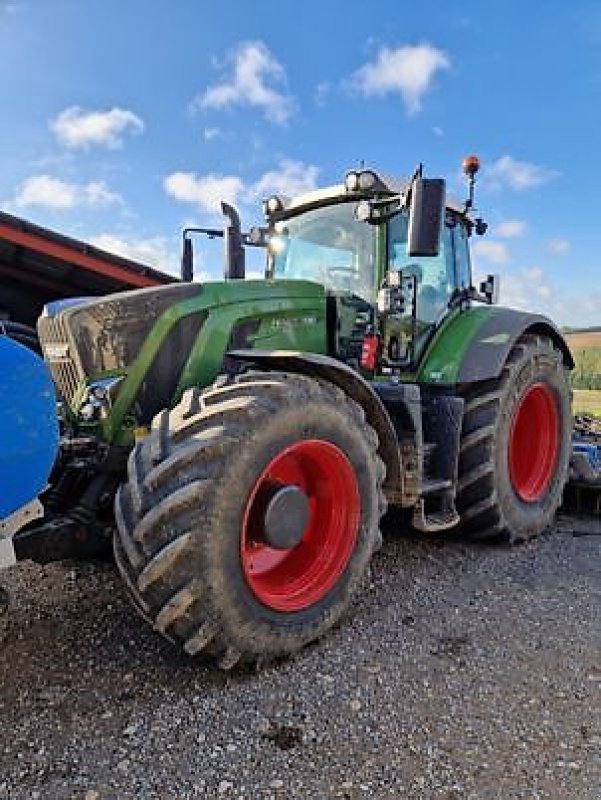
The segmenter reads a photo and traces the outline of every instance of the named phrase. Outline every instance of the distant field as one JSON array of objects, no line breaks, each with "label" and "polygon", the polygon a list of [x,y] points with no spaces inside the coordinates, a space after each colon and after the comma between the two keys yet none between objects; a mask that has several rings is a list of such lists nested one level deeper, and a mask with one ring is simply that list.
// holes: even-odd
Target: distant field
[{"label": "distant field", "polygon": [[575,389],[573,399],[573,411],[577,414],[590,414],[601,417],[601,390],[583,390]]},{"label": "distant field", "polygon": [[601,331],[595,332],[579,332],[566,334],[566,338],[571,349],[601,348]]},{"label": "distant field", "polygon": [[583,331],[566,334],[566,338],[574,357],[576,364],[571,377],[573,389],[588,390],[601,390],[601,331]]}]

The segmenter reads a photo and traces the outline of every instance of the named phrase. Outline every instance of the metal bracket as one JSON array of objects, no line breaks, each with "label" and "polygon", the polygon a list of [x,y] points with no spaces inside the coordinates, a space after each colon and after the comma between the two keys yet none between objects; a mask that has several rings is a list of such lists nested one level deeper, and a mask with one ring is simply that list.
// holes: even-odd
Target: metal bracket
[{"label": "metal bracket", "polygon": [[21,528],[33,520],[41,518],[44,514],[44,510],[40,501],[36,498],[7,517],[0,521],[0,538],[11,537]]},{"label": "metal bracket", "polygon": [[44,510],[42,504],[38,499],[34,499],[29,503],[19,509],[0,521],[0,569],[14,565],[17,561],[12,537],[14,536],[16,532],[34,520],[44,517]]}]

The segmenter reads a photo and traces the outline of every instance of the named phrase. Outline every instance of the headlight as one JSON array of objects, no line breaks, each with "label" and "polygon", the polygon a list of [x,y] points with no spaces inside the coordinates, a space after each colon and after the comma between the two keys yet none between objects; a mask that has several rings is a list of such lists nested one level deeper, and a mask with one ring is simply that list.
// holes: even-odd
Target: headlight
[{"label": "headlight", "polygon": [[374,188],[376,184],[378,179],[376,175],[373,171],[369,170],[365,170],[360,173],[358,177],[359,188],[362,190],[369,190]]},{"label": "headlight", "polygon": [[274,236],[270,236],[267,245],[269,251],[272,255],[277,256],[285,250],[287,245],[287,241],[285,237],[276,235]]},{"label": "headlight", "polygon": [[345,181],[345,187],[346,191],[353,192],[357,191],[360,188],[359,175],[356,171],[352,171],[346,174]]},{"label": "headlight", "polygon": [[366,222],[371,220],[372,216],[372,206],[369,200],[362,200],[357,203],[354,211],[354,215],[356,220],[360,222]]},{"label": "headlight", "polygon": [[274,195],[263,202],[263,211],[265,216],[268,217],[282,210],[283,210],[283,202],[281,198]]},{"label": "headlight", "polygon": [[79,411],[80,415],[84,421],[89,422],[106,417],[110,411],[118,393],[119,386],[124,380],[125,376],[118,376],[99,380],[89,385],[85,394]]}]

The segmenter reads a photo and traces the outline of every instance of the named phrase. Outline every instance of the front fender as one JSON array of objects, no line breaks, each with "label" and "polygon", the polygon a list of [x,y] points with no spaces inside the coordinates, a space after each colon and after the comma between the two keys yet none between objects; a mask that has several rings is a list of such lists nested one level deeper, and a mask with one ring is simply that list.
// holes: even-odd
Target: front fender
[{"label": "front fender", "polygon": [[228,355],[231,359],[255,364],[263,369],[297,373],[327,381],[337,386],[362,407],[369,425],[376,431],[379,441],[378,452],[386,467],[386,477],[383,489],[388,496],[395,497],[403,495],[403,474],[401,458],[397,435],[387,410],[369,383],[349,366],[326,355],[288,351],[266,351],[249,349],[229,351]]}]

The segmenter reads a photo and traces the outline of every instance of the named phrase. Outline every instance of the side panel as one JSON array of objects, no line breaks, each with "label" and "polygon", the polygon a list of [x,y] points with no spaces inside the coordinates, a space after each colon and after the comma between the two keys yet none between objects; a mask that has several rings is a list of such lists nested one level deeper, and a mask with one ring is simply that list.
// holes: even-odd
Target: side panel
[{"label": "side panel", "polygon": [[444,385],[471,383],[497,377],[501,372],[509,352],[521,335],[527,332],[542,333],[550,337],[561,350],[567,367],[572,368],[574,364],[570,351],[561,333],[550,320],[542,316],[495,306],[480,306],[453,313],[443,324],[432,341],[418,370],[417,382]]},{"label": "side panel", "polygon": [[233,281],[226,283],[206,283],[198,296],[176,304],[163,313],[153,325],[133,362],[119,372],[126,376],[110,416],[103,423],[103,438],[115,444],[126,445],[130,443],[131,431],[127,419],[151,372],[152,366],[162,345],[179,321],[188,316],[202,314],[203,318],[197,337],[185,357],[172,386],[170,405],[175,403],[188,387],[209,385],[220,372],[228,350],[241,344],[245,346],[326,353],[325,295],[322,287],[308,282],[294,281]]}]

